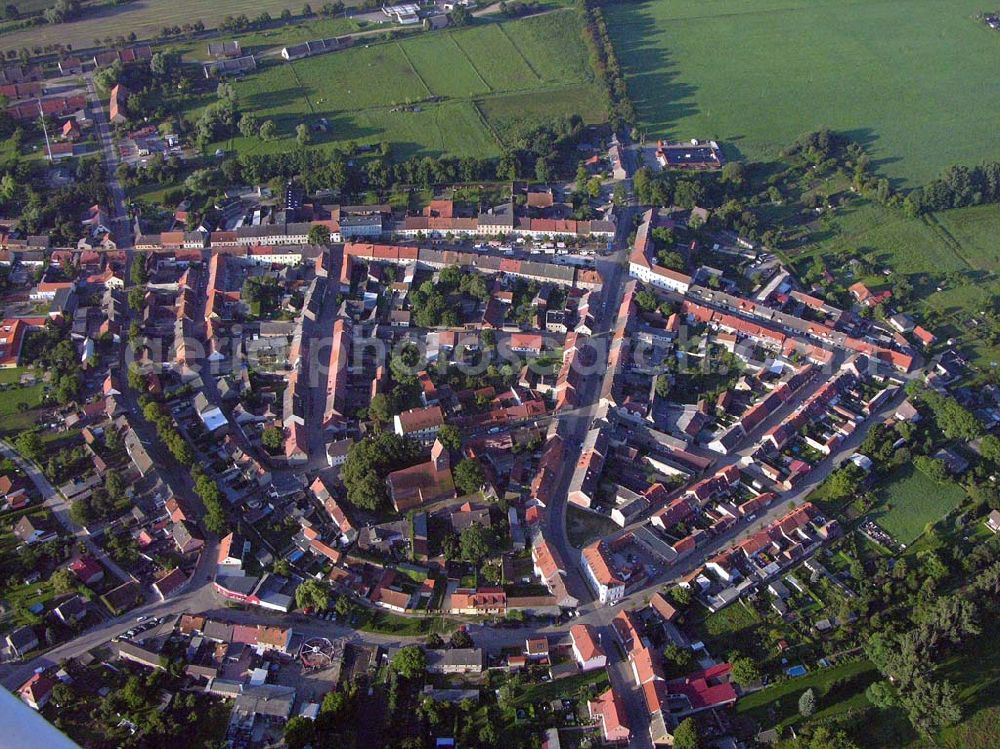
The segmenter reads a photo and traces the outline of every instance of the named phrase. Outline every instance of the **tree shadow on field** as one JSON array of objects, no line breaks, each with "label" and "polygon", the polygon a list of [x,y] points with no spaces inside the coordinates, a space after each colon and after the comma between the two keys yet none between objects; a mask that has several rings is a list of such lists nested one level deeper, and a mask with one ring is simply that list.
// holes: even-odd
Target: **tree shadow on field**
[{"label": "tree shadow on field", "polygon": [[614,42],[617,55],[625,73],[629,94],[642,120],[651,131],[665,131],[677,125],[680,120],[697,113],[695,98],[697,88],[689,83],[680,81],[678,67],[663,44],[663,40],[656,32],[656,26],[648,9],[651,3],[637,3],[630,6],[635,23],[629,24],[628,34],[617,37]]},{"label": "tree shadow on field", "polygon": [[[877,132],[870,128],[865,127],[841,131],[846,138],[864,147],[869,154],[878,147],[879,136]],[[905,185],[905,180],[898,177],[893,177],[885,173],[885,168],[902,160],[896,156],[884,156],[880,158],[872,158],[871,163],[872,170],[880,176],[888,179],[893,189],[902,189]]]}]

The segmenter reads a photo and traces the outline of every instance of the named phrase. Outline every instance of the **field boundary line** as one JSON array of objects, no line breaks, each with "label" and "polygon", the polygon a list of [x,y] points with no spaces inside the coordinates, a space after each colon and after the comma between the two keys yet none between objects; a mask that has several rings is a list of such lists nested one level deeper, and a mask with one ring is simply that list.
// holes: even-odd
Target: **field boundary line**
[{"label": "field boundary line", "polygon": [[530,62],[525,54],[505,29],[505,24],[501,23],[496,25],[502,34],[511,44],[520,56],[528,68],[536,77],[540,82],[544,82],[545,80]]},{"label": "field boundary line", "polygon": [[310,113],[312,116],[316,116],[316,113],[309,96],[295,68],[294,62],[289,61],[288,66],[292,72],[294,78],[302,96],[305,100]]},{"label": "field boundary line", "polygon": [[949,246],[959,259],[972,271],[981,271],[982,269],[975,266],[964,254],[961,242],[952,235],[939,221],[933,214],[924,214],[921,218],[925,224],[931,231],[939,236],[945,244]]},{"label": "field boundary line", "polygon": [[447,35],[472,68],[479,79],[487,89],[488,94],[496,91],[485,79],[474,63],[469,55],[458,42],[454,35],[449,31]]},{"label": "field boundary line", "polygon": [[397,41],[396,46],[399,50],[403,58],[411,68],[417,78],[424,87],[428,97],[433,97],[438,96],[432,90],[418,70],[407,53],[404,47]]},{"label": "field boundary line", "polygon": [[493,137],[501,148],[502,148],[506,145],[498,132],[489,121],[485,114],[481,109],[479,99],[474,99],[470,101],[477,116],[485,128]]}]

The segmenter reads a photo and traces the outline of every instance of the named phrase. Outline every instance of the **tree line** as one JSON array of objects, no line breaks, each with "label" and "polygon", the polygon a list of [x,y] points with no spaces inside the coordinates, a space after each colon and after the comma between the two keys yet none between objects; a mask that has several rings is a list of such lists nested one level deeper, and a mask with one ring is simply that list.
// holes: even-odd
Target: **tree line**
[{"label": "tree line", "polygon": [[590,0],[577,0],[577,9],[584,23],[583,39],[588,51],[590,65],[606,93],[609,116],[609,121],[613,130],[617,131],[633,126],[637,120],[635,108],[630,98],[617,56],[601,8]]}]

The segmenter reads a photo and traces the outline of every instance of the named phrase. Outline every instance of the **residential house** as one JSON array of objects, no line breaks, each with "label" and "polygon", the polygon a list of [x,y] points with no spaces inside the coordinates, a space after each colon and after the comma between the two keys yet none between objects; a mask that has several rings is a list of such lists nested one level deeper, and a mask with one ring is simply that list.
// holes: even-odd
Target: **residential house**
[{"label": "residential house", "polygon": [[992,510],[987,518],[986,523],[987,528],[994,534],[1000,534],[1000,511],[996,510]]},{"label": "residential house", "polygon": [[426,651],[426,669],[428,673],[437,674],[478,674],[483,671],[484,663],[483,651],[478,648],[454,648],[445,650],[431,649]]},{"label": "residential house", "polygon": [[394,430],[397,435],[412,437],[424,443],[429,444],[435,441],[439,428],[444,425],[444,415],[440,406],[434,405],[423,408],[412,409],[394,416]]},{"label": "residential house", "polygon": [[69,625],[76,624],[86,616],[88,609],[87,603],[80,595],[75,595],[56,606],[53,612],[63,623]]},{"label": "residential house", "polygon": [[104,572],[103,568],[97,561],[90,557],[80,557],[69,565],[69,570],[73,573],[77,580],[87,586],[91,587],[101,582],[104,578]]},{"label": "residential house", "polygon": [[179,551],[183,554],[193,553],[199,551],[204,545],[205,541],[197,527],[184,521],[174,523],[171,529],[171,535]]},{"label": "residential house", "polygon": [[161,575],[153,582],[152,587],[160,600],[164,600],[171,595],[184,587],[190,581],[188,576],[181,568],[174,568],[174,569]]},{"label": "residential house", "polygon": [[55,538],[55,533],[44,521],[27,516],[23,516],[15,525],[13,531],[15,536],[22,542],[26,544],[42,543]]},{"label": "residential house", "polygon": [[676,609],[661,592],[657,591],[650,597],[650,605],[663,620],[667,622],[672,622],[676,617],[678,613]]},{"label": "residential house", "polygon": [[27,626],[23,626],[15,629],[8,634],[6,638],[6,642],[9,649],[16,657],[21,658],[26,654],[39,646],[39,642],[33,628]]},{"label": "residential house", "polygon": [[629,652],[628,656],[633,677],[637,685],[641,686],[651,681],[662,681],[666,678],[660,654],[646,647],[640,647]]},{"label": "residential house", "polygon": [[596,541],[583,549],[581,553],[581,560],[586,579],[596,593],[601,604],[612,605],[624,597],[625,589],[625,583],[613,570],[607,556],[607,551],[602,541]]},{"label": "residential house", "polygon": [[599,643],[596,630],[588,624],[574,624],[570,629],[570,635],[574,657],[582,670],[586,671],[605,667],[607,663],[607,657]]},{"label": "residential house", "polygon": [[18,688],[18,695],[23,702],[36,711],[41,710],[49,701],[52,690],[58,681],[43,673],[36,672]]},{"label": "residential house", "polygon": [[631,732],[627,720],[627,715],[623,702],[614,689],[609,689],[596,699],[588,702],[588,713],[591,719],[600,724],[602,736],[605,743],[627,743],[631,738]]},{"label": "residential house", "polygon": [[543,635],[525,640],[525,656],[532,661],[548,661],[550,656],[549,643],[547,637]]}]

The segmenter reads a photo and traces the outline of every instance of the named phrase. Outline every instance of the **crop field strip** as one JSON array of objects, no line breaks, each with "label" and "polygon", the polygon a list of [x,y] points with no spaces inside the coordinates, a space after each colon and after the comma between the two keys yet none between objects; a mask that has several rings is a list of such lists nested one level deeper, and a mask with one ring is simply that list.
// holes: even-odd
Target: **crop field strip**
[{"label": "crop field strip", "polygon": [[414,65],[407,52],[405,47],[397,42],[396,45],[409,67],[420,83],[423,86],[429,97],[435,95],[419,71]]},{"label": "crop field strip", "polygon": [[[516,91],[534,88],[539,81],[524,58],[502,32],[494,25],[474,27],[453,34],[453,38],[466,54],[470,62],[493,91]],[[490,50],[491,54],[481,54],[485,50]]]},{"label": "crop field strip", "polygon": [[486,87],[488,92],[493,93],[495,90],[476,67],[472,59],[459,43],[454,34],[449,31],[446,35],[450,41],[459,52],[463,60],[467,63],[469,67],[475,74],[478,79]]},{"label": "crop field strip", "polygon": [[486,94],[493,91],[471,64],[464,52],[457,44],[449,32],[442,35],[428,35],[409,40],[407,53],[414,67],[418,69],[427,86],[435,96],[464,97],[470,94]]},{"label": "crop field strip", "polygon": [[267,62],[255,73],[235,83],[239,99],[262,120],[274,119],[282,137],[272,142],[235,138],[226,145],[245,152],[273,152],[283,149],[282,139],[291,137],[298,122],[326,118],[331,132],[313,138],[319,144],[348,141],[369,142],[374,139],[396,142],[402,154],[498,155],[505,131],[522,115],[536,120],[581,113],[587,122],[603,122],[604,109],[593,104],[601,98],[579,44],[579,26],[573,11],[561,11],[529,19],[421,35],[390,42],[375,42],[341,52],[284,63]]}]

